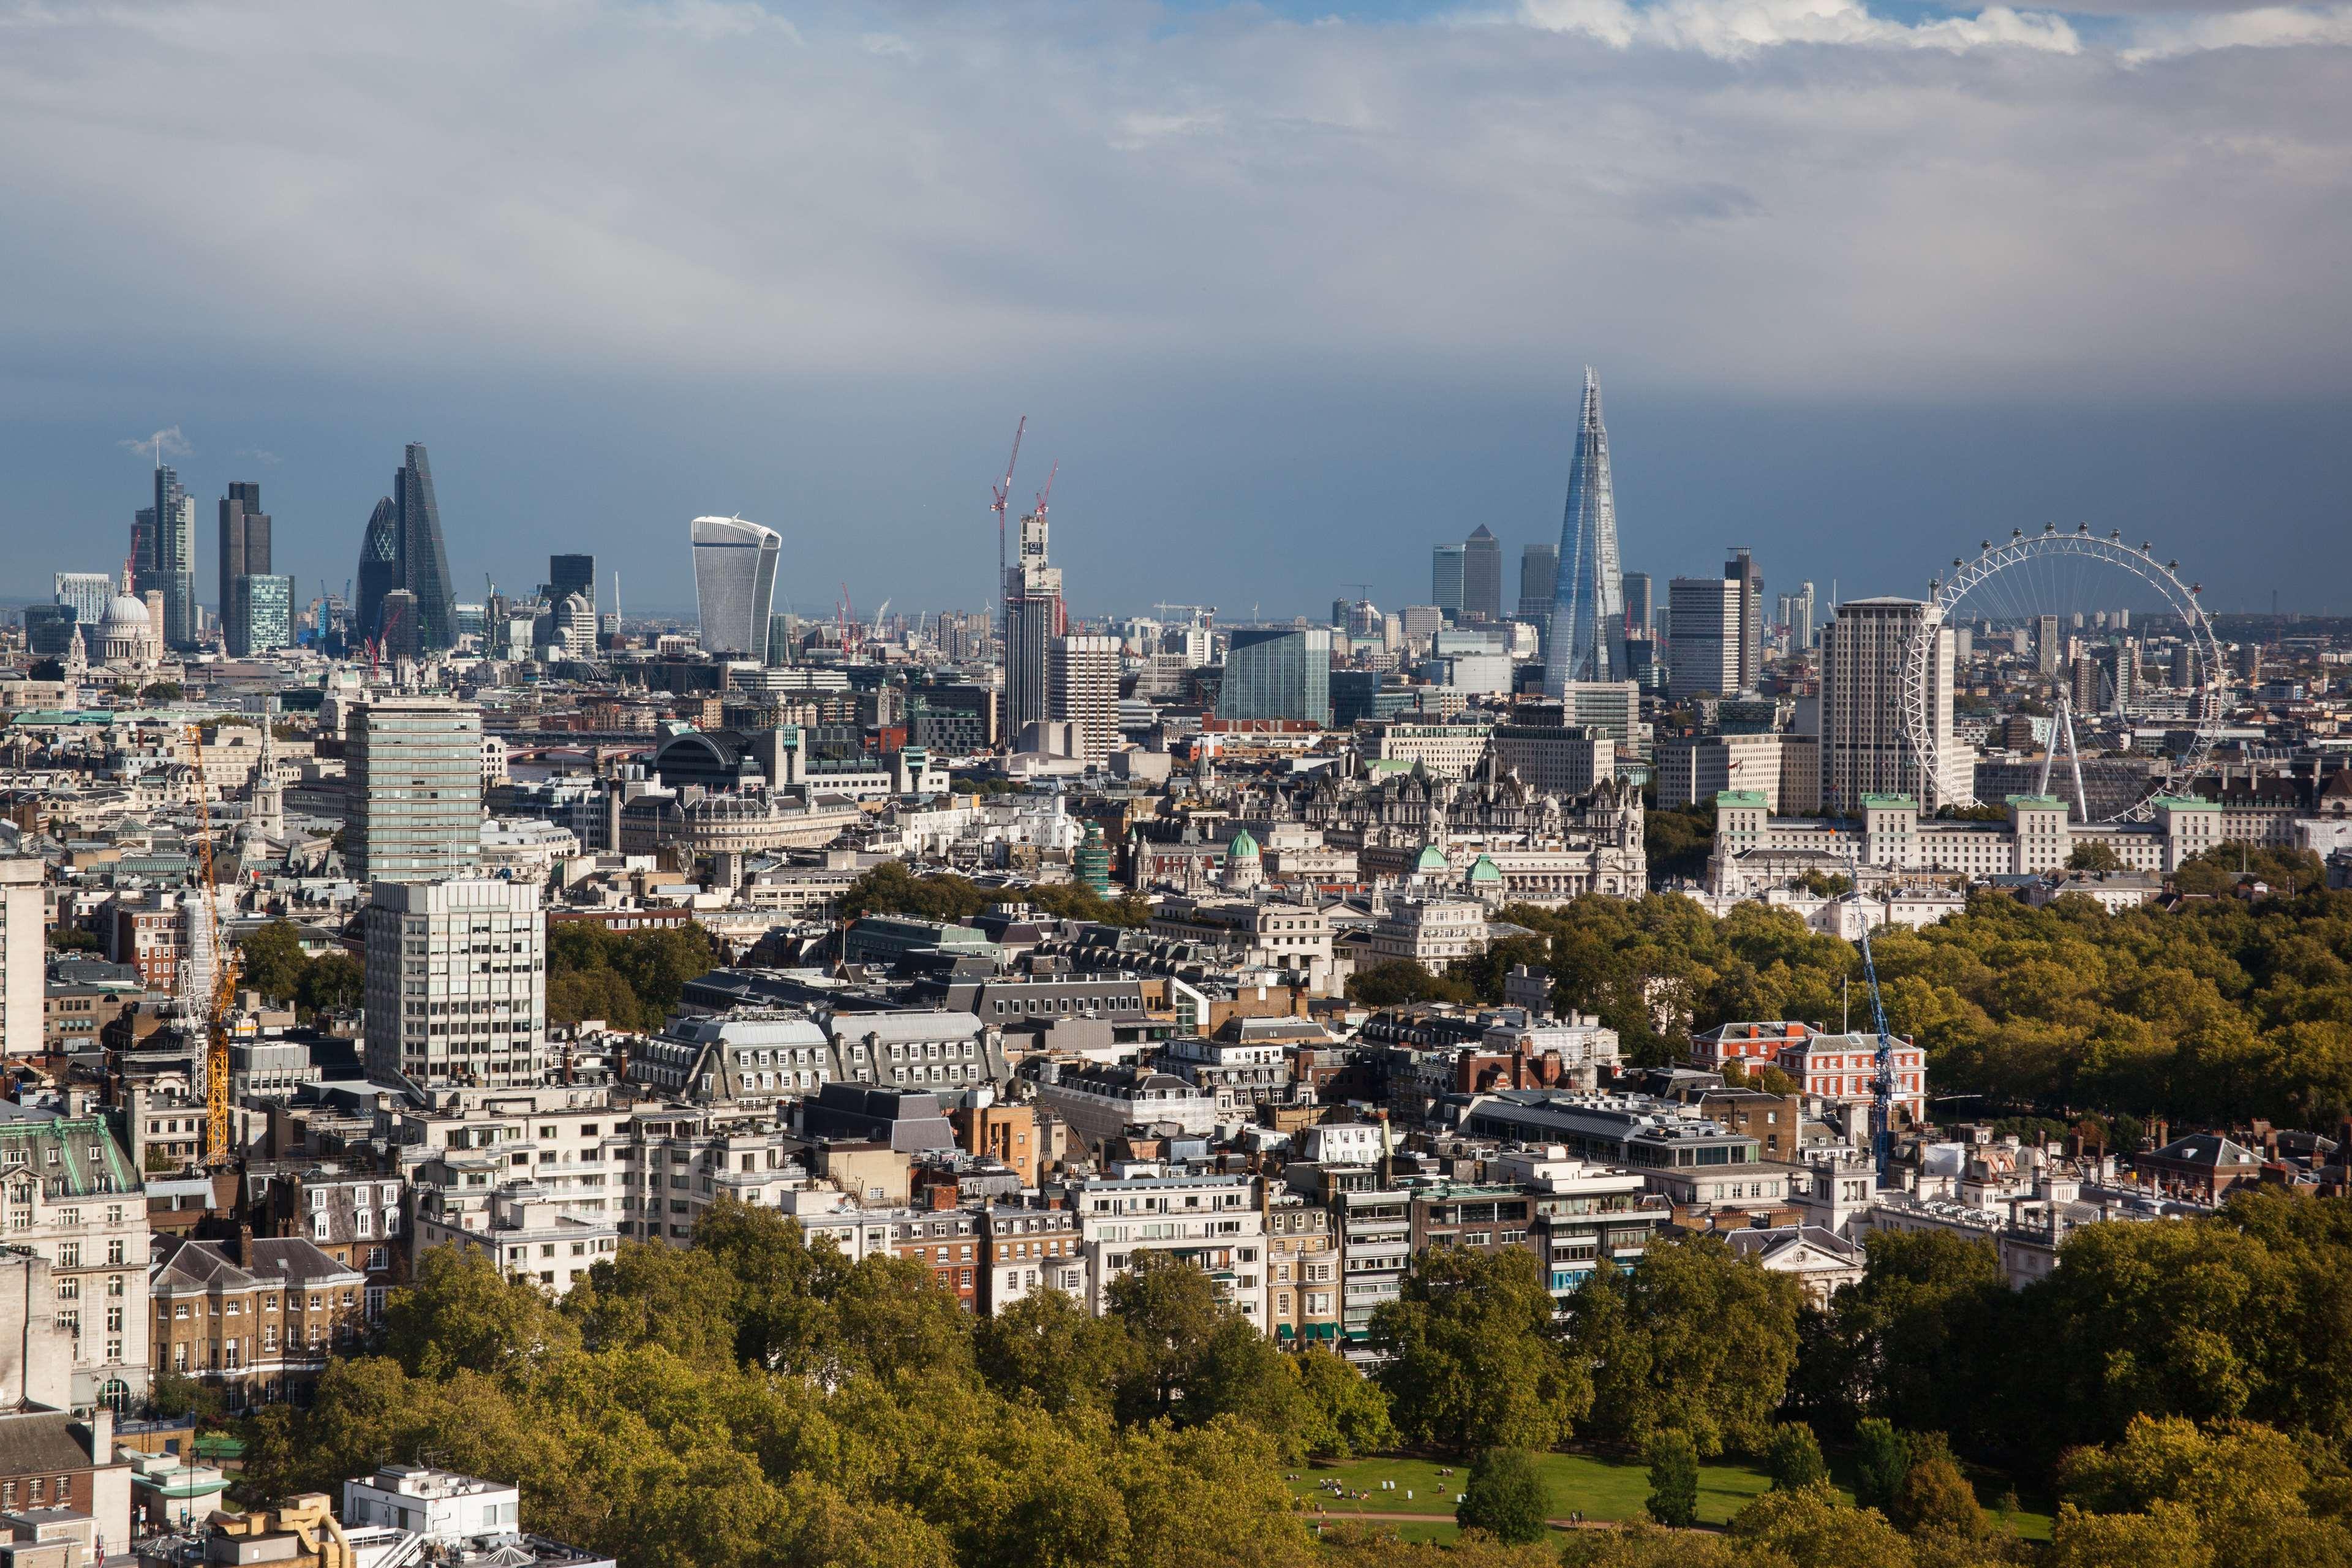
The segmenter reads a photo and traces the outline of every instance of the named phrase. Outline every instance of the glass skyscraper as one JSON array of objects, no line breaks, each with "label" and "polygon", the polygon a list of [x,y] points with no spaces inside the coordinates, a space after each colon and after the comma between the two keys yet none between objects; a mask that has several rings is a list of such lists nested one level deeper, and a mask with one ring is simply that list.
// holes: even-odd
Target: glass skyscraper
[{"label": "glass skyscraper", "polygon": [[233,578],[230,602],[223,607],[226,651],[232,658],[246,658],[289,647],[293,644],[293,580],[291,576],[247,573]]},{"label": "glass skyscraper", "polygon": [[1237,628],[1232,634],[1215,715],[1222,720],[1294,720],[1327,726],[1331,722],[1329,627]]},{"label": "glass skyscraper", "polygon": [[1627,673],[1619,545],[1608,445],[1597,374],[1588,366],[1576,448],[1571,461],[1560,542],[1551,636],[1547,652],[1545,692],[1558,699],[1570,681],[1615,681]]},{"label": "glass skyscraper", "polygon": [[383,635],[384,597],[397,589],[414,595],[414,640],[420,652],[435,652],[455,645],[454,595],[428,458],[423,444],[408,444],[402,468],[395,471],[393,495],[379,500],[364,534],[357,576],[354,634],[364,638]]},{"label": "glass skyscraper", "polygon": [[702,650],[707,654],[764,659],[781,542],[779,532],[738,518],[699,517],[690,522]]}]

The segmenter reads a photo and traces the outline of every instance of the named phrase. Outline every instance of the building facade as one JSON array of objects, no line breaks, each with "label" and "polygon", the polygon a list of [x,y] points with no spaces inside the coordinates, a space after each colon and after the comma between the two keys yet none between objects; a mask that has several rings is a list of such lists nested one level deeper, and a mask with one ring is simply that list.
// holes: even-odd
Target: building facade
[{"label": "building facade", "polygon": [[370,1073],[387,1080],[397,1075],[418,1084],[467,1084],[497,1088],[536,1083],[546,1070],[546,944],[538,884],[486,878],[454,878],[432,882],[376,882],[365,915],[365,1058]]},{"label": "building facade", "polygon": [[347,808],[346,861],[352,877],[362,888],[378,881],[405,882],[464,875],[478,864],[481,804],[481,725],[479,710],[471,705],[438,698],[383,698],[358,706],[351,715],[346,772]]},{"label": "building facade", "polygon": [[716,658],[764,658],[782,540],[778,531],[740,519],[705,516],[693,519],[689,523],[702,649]]},{"label": "building facade", "polygon": [[1330,724],[1330,630],[1327,627],[1239,628],[1231,634],[1223,680],[1217,698],[1216,715],[1223,720],[1294,720],[1319,725]]}]

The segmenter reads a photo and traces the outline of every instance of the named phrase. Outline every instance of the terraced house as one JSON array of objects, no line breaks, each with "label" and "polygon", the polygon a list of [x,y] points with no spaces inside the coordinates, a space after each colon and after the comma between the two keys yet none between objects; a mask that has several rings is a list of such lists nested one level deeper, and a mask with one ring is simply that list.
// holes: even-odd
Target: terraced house
[{"label": "terraced house", "polygon": [[220,1387],[231,1406],[241,1409],[285,1400],[306,1405],[331,1354],[350,1353],[365,1331],[365,1274],[338,1262],[303,1237],[255,1237],[248,1227],[230,1241],[159,1238],[149,1284],[154,1317],[153,1368]]}]

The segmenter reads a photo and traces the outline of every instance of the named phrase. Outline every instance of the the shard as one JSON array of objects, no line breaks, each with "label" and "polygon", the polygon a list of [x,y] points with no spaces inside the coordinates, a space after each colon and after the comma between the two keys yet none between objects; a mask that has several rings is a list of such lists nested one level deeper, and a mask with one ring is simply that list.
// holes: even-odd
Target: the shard
[{"label": "the shard", "polygon": [[1626,650],[1620,557],[1608,445],[1597,374],[1588,366],[1576,448],[1571,461],[1559,547],[1554,603],[1546,666],[1545,691],[1549,697],[1563,698],[1570,682],[1614,681],[1631,679]]}]

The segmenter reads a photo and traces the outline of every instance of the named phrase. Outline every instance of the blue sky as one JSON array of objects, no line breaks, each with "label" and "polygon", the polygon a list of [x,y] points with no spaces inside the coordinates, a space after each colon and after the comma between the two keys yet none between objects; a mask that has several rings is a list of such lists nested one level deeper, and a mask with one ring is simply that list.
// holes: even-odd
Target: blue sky
[{"label": "blue sky", "polygon": [[784,530],[795,605],[977,604],[994,558],[985,499],[1017,415],[1031,416],[1017,496],[1058,459],[1056,551],[1081,613],[1208,598],[1229,611],[1318,609],[1354,580],[1391,605],[1426,596],[1428,542],[1487,523],[1510,550],[1555,533],[1581,365],[1603,374],[1628,566],[1671,576],[1753,545],[1769,581],[1905,592],[1986,531],[2077,520],[2155,540],[2207,583],[2211,605],[2342,608],[2352,556],[2352,295],[2340,279],[2352,219],[2352,8],[2106,3],[2097,12],[1869,6],[1849,0],[1520,0],[1491,5],[739,5],[719,0],[288,7],[208,0],[197,5],[0,5],[0,189],[11,216],[0,383],[0,594],[38,595],[52,570],[116,567],[146,478],[135,438],[176,427],[208,552],[214,500],[229,479],[260,479],[277,521],[280,569],[339,588],[404,440],[431,446],[461,589],[535,583],[551,549],[593,548],[635,606],[689,603],[684,520],[733,510]]}]

